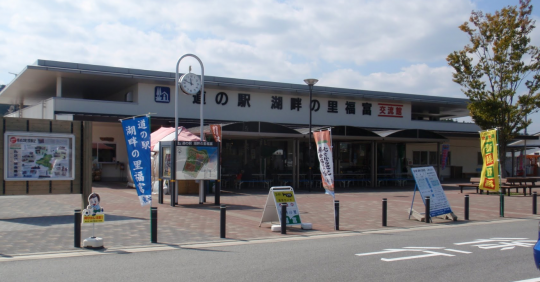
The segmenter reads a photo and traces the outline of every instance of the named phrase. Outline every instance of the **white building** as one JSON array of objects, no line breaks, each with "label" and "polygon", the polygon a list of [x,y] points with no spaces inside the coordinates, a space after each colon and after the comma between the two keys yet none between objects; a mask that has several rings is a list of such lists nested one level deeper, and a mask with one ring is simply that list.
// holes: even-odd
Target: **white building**
[{"label": "white building", "polygon": [[[450,144],[449,165],[439,173],[443,176],[462,177],[464,173],[476,173],[481,166],[478,126],[472,123],[461,123],[443,120],[468,116],[467,99],[405,94],[314,86],[312,121],[314,129],[332,127],[336,174],[352,174],[372,181],[389,173],[407,173],[410,166],[431,165],[439,167],[442,144]],[[94,121],[93,132],[94,156],[103,166],[103,180],[125,180],[126,174],[117,163],[127,163],[125,144],[119,119],[131,116],[152,113],[151,123],[153,131],[161,126],[174,127],[174,73],[42,60],[38,60],[35,64],[26,66],[16,78],[0,92],[0,103],[24,105],[23,109],[7,116],[30,118]],[[306,84],[294,84],[205,76],[205,91],[204,124],[223,124],[223,174],[224,178],[244,169],[254,175],[263,174],[268,177],[279,172],[306,175],[308,155],[309,89]],[[189,96],[181,94],[178,100],[179,125],[190,128],[195,134],[199,134],[200,96]],[[312,155],[315,163],[313,169],[318,172],[318,164],[313,144]]]}]

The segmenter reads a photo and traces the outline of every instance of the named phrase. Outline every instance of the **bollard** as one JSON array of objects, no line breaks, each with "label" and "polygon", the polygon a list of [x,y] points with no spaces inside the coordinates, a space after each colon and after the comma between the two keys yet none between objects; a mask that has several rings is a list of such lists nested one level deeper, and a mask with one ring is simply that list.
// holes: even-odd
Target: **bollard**
[{"label": "bollard", "polygon": [[537,192],[533,192],[532,196],[533,202],[533,214],[537,214]]},{"label": "bollard", "polygon": [[430,197],[428,196],[426,196],[425,201],[425,221],[426,223],[430,223],[431,219],[430,214]]},{"label": "bollard", "polygon": [[220,208],[220,238],[226,238],[226,205],[221,205]]},{"label": "bollard", "polygon": [[204,181],[202,193],[202,203],[199,204],[206,203],[206,195],[207,197],[210,181]]},{"label": "bollard", "polygon": [[173,207],[175,207],[175,188],[176,184],[175,180],[170,180],[169,183],[168,187],[168,191],[170,194],[170,205]]},{"label": "bollard", "polygon": [[382,226],[387,226],[387,198],[383,198],[382,203]]},{"label": "bollard", "polygon": [[163,197],[164,195],[163,186],[163,181],[164,181],[163,179],[159,179],[158,196],[158,202],[159,204],[163,204],[163,199],[164,201]]},{"label": "bollard", "polygon": [[151,207],[150,211],[150,215],[151,233],[151,243],[157,243],[158,223],[158,214],[157,207]]},{"label": "bollard", "polygon": [[221,180],[217,180],[217,184],[215,188],[215,205],[220,205],[221,186]]},{"label": "bollard", "polygon": [[76,209],[75,211],[74,209],[74,247],[79,248],[81,247],[81,224],[82,214],[80,209]]},{"label": "bollard", "polygon": [[464,218],[465,220],[469,220],[469,195],[465,195],[465,202],[464,207],[465,209],[464,214]]},{"label": "bollard", "polygon": [[505,196],[502,192],[500,195],[500,217],[504,217],[504,196]]},{"label": "bollard", "polygon": [[339,201],[337,200],[334,202],[335,206],[335,230],[339,230]]},{"label": "bollard", "polygon": [[286,221],[287,205],[289,204],[285,203],[281,203],[281,234],[286,234]]}]

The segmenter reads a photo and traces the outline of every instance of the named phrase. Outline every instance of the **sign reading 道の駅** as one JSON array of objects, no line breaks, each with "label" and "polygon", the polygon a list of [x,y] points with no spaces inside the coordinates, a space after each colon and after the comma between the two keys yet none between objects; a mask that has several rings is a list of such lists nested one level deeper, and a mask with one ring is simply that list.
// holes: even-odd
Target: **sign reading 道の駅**
[{"label": "sign reading \u9053\u306e\u99c5", "polygon": [[281,223],[281,208],[280,203],[287,203],[286,215],[287,225],[300,225],[302,224],[297,204],[296,202],[293,188],[289,186],[278,186],[270,188],[270,189],[259,227],[261,226],[263,222],[272,222],[276,221]]},{"label": "sign reading \u9053\u306e\u99c5", "polygon": [[[449,214],[452,218],[457,219],[457,218],[453,213],[442,187],[435,170],[432,166],[427,167],[410,168],[416,183],[415,188],[415,193],[417,188],[420,193],[422,199],[425,205],[425,197],[430,197],[430,217],[439,216]],[[413,212],[411,204],[410,214]],[[414,202],[414,195],[413,197],[413,204]]]}]

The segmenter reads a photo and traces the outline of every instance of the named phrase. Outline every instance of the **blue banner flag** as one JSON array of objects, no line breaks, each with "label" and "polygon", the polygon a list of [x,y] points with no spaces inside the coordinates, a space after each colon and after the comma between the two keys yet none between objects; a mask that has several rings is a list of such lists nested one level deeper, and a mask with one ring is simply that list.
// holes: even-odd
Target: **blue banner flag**
[{"label": "blue banner flag", "polygon": [[141,205],[141,207],[151,203],[151,190],[151,162],[149,117],[147,116],[126,119],[121,121],[124,133],[129,161],[130,170]]},{"label": "blue banner flag", "polygon": [[442,164],[441,168],[443,171],[446,167],[448,162],[449,144],[443,144],[442,147]]}]

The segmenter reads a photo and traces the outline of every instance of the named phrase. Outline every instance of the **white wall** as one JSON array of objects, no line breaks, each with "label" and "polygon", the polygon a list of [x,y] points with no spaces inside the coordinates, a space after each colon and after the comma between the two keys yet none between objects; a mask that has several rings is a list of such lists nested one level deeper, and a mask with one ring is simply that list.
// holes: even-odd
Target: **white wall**
[{"label": "white wall", "polygon": [[463,166],[463,173],[472,173],[477,172],[477,168],[482,168],[482,164],[478,165],[478,160],[477,158],[480,151],[480,139],[470,138],[467,139],[463,138],[456,138],[454,139],[450,139],[450,152],[452,152],[452,166]]},{"label": "white wall", "polygon": [[[462,173],[473,173],[477,172],[477,168],[482,168],[482,165],[477,165],[477,155],[480,150],[480,140],[473,138],[451,138],[447,144],[450,144],[451,162],[444,170],[441,170],[441,175],[448,177],[451,175],[451,170],[450,166],[462,166]],[[437,145],[434,143],[419,143],[415,144],[407,144],[406,153],[406,158],[412,161],[413,157],[413,151],[437,151]],[[442,143],[438,151],[442,154]]]}]

